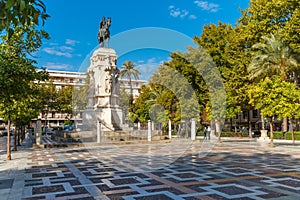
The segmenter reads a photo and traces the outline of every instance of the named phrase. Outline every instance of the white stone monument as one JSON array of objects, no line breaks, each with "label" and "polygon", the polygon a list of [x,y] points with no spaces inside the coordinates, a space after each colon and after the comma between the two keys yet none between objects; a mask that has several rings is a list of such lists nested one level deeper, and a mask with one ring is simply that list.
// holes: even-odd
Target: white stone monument
[{"label": "white stone monument", "polygon": [[107,131],[111,131],[122,130],[123,122],[123,115],[122,111],[119,106],[120,85],[118,79],[119,71],[116,65],[117,57],[115,50],[111,48],[100,47],[95,51],[90,59],[91,61],[90,67],[88,68],[88,72],[90,80],[90,92],[88,98],[88,104],[87,109],[84,113],[83,120],[83,125],[95,128],[97,125],[97,123],[101,123],[102,130]]}]

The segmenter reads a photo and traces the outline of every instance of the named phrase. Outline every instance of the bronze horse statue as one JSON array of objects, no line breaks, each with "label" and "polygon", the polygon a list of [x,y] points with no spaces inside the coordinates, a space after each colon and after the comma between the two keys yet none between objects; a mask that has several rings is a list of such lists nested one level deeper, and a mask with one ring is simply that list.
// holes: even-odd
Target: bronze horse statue
[{"label": "bronze horse statue", "polygon": [[101,47],[104,47],[104,44],[105,40],[109,40],[110,38],[110,33],[109,29],[111,24],[111,18],[109,17],[108,16],[107,21],[103,15],[101,22],[100,21],[100,26],[98,32],[98,41]]}]

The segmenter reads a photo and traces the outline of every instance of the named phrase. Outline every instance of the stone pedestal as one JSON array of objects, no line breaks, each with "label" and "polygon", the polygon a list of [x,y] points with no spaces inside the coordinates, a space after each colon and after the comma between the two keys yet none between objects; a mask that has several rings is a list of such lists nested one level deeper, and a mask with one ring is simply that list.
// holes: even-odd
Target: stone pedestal
[{"label": "stone pedestal", "polygon": [[261,135],[258,140],[258,141],[265,142],[269,142],[270,140],[268,136],[267,135],[267,130],[261,130],[260,133],[261,131]]},{"label": "stone pedestal", "polygon": [[101,127],[103,131],[109,131],[122,130],[123,123],[123,115],[122,111],[119,106],[120,85],[118,79],[119,71],[116,65],[117,57],[115,50],[110,48],[102,48],[102,47],[95,50],[91,58],[91,63],[88,72],[90,80],[90,92],[88,98],[88,104],[87,109],[84,113],[83,118],[83,126],[88,127],[88,129],[96,129],[97,123],[101,123]]}]

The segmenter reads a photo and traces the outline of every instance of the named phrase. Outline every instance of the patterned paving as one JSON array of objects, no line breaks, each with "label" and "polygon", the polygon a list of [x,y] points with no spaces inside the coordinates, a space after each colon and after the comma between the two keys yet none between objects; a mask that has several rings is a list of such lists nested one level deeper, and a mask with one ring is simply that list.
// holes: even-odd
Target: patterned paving
[{"label": "patterned paving", "polygon": [[209,200],[214,199],[300,199],[300,146],[278,145],[272,149],[265,147],[254,141],[237,140],[237,141],[228,140],[214,146],[212,150],[205,152],[201,150],[205,144],[197,142],[177,147],[170,151],[170,145],[167,149],[165,144],[135,144],[115,146],[104,146],[40,149],[34,149],[30,151],[27,159],[22,197],[26,200],[45,199],[110,199],[139,200],[180,199],[184,200],[203,199]]}]

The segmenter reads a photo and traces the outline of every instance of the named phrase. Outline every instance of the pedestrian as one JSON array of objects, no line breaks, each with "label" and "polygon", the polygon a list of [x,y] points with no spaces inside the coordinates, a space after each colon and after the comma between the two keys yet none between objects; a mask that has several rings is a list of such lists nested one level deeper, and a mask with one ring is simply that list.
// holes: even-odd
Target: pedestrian
[{"label": "pedestrian", "polygon": [[211,130],[210,126],[208,126],[206,132],[207,132],[208,140],[210,140],[210,134]]},{"label": "pedestrian", "polygon": [[207,127],[205,125],[203,133],[204,135],[204,140],[207,139]]}]

